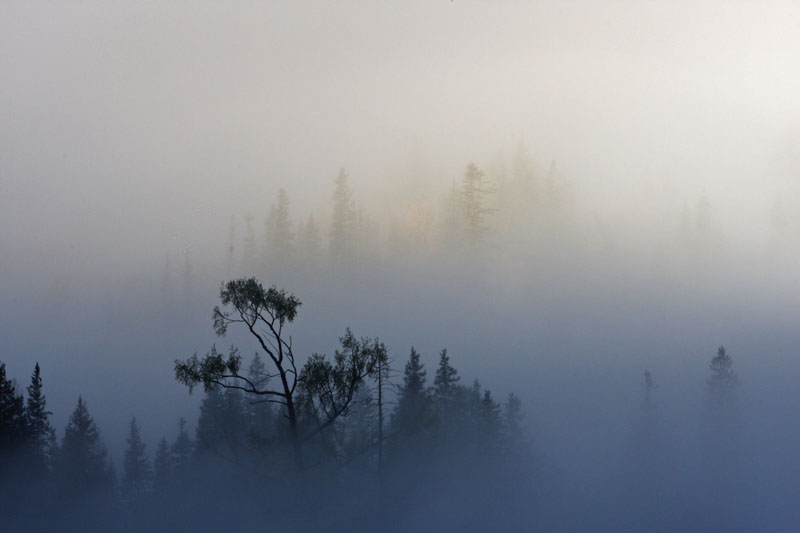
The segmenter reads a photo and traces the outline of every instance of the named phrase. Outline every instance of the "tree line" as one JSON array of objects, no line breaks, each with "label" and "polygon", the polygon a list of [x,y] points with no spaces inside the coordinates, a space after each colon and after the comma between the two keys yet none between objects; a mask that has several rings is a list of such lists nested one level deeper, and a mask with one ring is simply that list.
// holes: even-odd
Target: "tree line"
[{"label": "tree line", "polygon": [[[490,514],[486,498],[524,508],[537,481],[540,463],[525,425],[520,400],[513,392],[501,403],[476,380],[464,384],[446,349],[441,350],[432,377],[414,347],[400,369],[379,338],[358,337],[347,328],[332,356],[313,354],[301,361],[296,357],[288,330],[302,304],[297,297],[274,286],[266,288],[254,277],[228,281],[220,287],[220,305],[213,309],[213,326],[217,335],[225,336],[232,327],[247,333],[259,350],[247,364],[235,346],[222,353],[213,345],[207,353],[175,361],[175,379],[192,390],[199,386],[204,393],[193,437],[184,418],[180,418],[177,437],[171,442],[162,437],[151,455],[142,439],[138,419],[131,419],[119,477],[85,401],[80,396],[58,443],[50,420],[39,365],[35,365],[25,398],[0,362],[0,467],[3,502],[15,505],[15,516],[46,529],[49,519],[96,520],[124,529],[126,523],[155,527],[185,525],[237,523],[241,519],[203,506],[209,495],[239,505],[249,501],[261,509],[247,520],[298,504],[306,510],[302,520],[309,527],[320,526],[345,507],[376,520],[408,511],[422,499],[435,499],[438,491]],[[710,363],[709,406],[716,435],[729,435],[733,419],[731,407],[738,382],[731,357],[722,346]],[[645,371],[641,434],[643,464],[659,461],[654,377]],[[273,524],[290,524],[291,514],[270,515]]]}]

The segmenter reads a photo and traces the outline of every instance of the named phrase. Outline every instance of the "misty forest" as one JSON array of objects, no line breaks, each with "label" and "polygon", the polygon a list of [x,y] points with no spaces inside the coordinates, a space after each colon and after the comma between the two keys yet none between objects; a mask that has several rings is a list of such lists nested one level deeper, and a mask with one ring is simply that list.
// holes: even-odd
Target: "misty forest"
[{"label": "misty forest", "polygon": [[456,2],[315,5],[251,4],[4,4],[0,9],[0,107],[0,442],[0,531],[430,531],[787,532],[800,530],[800,115],[800,8],[790,3],[593,3],[487,4]]}]

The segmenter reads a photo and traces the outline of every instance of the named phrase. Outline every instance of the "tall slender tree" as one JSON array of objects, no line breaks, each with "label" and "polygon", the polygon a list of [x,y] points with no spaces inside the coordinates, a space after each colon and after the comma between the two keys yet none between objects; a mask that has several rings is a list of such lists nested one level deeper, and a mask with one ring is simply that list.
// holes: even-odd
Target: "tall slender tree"
[{"label": "tall slender tree", "polygon": [[16,454],[22,451],[27,443],[27,432],[24,400],[22,395],[17,393],[14,381],[6,377],[6,368],[5,363],[0,362],[0,463],[11,461]]},{"label": "tall slender tree", "polygon": [[45,469],[51,464],[55,453],[55,431],[49,420],[51,413],[46,407],[46,399],[42,389],[42,380],[38,361],[31,376],[31,383],[27,388],[28,394],[26,410],[26,415],[31,451],[38,468]]},{"label": "tall slender tree", "polygon": [[473,163],[469,163],[462,180],[461,193],[461,206],[465,224],[465,232],[468,243],[473,246],[479,246],[484,240],[489,230],[487,222],[487,216],[497,211],[495,208],[490,207],[488,201],[489,195],[495,192],[495,188],[489,185],[483,172]]}]

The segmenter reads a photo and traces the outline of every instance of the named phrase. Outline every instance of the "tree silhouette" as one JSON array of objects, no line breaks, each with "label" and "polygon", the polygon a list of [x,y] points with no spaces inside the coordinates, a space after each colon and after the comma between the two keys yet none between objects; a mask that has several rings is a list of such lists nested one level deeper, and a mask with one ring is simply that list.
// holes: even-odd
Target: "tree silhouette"
[{"label": "tree silhouette", "polygon": [[[274,286],[266,289],[254,278],[231,280],[220,288],[220,297],[223,307],[214,307],[214,329],[218,336],[224,336],[231,325],[241,324],[252,336],[272,363],[273,377],[279,382],[275,387],[271,386],[273,379],[257,382],[241,371],[241,357],[234,346],[225,357],[213,347],[202,359],[195,354],[186,361],[176,360],[175,373],[177,380],[192,388],[201,383],[207,392],[216,387],[239,390],[264,402],[280,405],[289,425],[289,435],[296,469],[301,472],[304,467],[302,447],[304,442],[319,434],[334,423],[337,418],[345,414],[356,391],[363,381],[374,370],[372,354],[349,332],[341,339],[343,350],[336,352],[333,363],[323,355],[313,354],[299,371],[291,339],[284,331],[285,326],[293,321],[301,304],[299,299]],[[300,400],[314,420],[313,427],[302,434],[299,417]]]},{"label": "tree silhouette", "polygon": [[123,493],[130,499],[135,501],[139,499],[149,491],[151,487],[151,478],[152,472],[150,466],[149,460],[145,452],[145,444],[142,442],[138,425],[134,416],[129,424],[129,433],[127,439],[127,446],[123,456],[123,472],[122,485]]},{"label": "tree silhouette", "polygon": [[71,415],[63,437],[58,460],[59,470],[62,482],[66,482],[68,487],[78,487],[84,489],[96,489],[112,486],[112,474],[107,461],[107,452],[100,439],[100,435],[93,419],[89,413],[86,404],[80,396],[76,407]]},{"label": "tree silhouette", "polygon": [[6,377],[6,370],[5,363],[0,363],[0,464],[6,462],[11,463],[17,453],[21,452],[27,443],[27,432],[24,400],[22,395],[17,394],[14,382]]},{"label": "tree silhouette", "polygon": [[38,361],[31,376],[31,384],[27,387],[28,395],[26,410],[27,423],[31,450],[38,468],[44,470],[51,464],[56,450],[55,439],[55,431],[49,421],[49,417],[52,413],[46,409],[46,399],[42,391],[42,380]]}]

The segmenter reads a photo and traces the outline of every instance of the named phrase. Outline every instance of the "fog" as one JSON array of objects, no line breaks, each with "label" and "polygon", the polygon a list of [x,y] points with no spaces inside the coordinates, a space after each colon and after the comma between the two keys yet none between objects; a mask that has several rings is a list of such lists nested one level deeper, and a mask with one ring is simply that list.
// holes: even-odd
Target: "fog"
[{"label": "fog", "polygon": [[[193,439],[204,393],[176,381],[175,361],[236,344],[247,362],[260,347],[245,330],[216,336],[210,318],[223,282],[252,276],[295,294],[303,302],[290,328],[299,367],[314,353],[333,355],[345,330],[382,340],[388,348],[398,387],[412,346],[420,353],[431,387],[440,351],[445,346],[466,388],[476,379],[501,404],[512,391],[521,399],[528,449],[524,479],[475,475],[488,486],[516,487],[506,508],[460,479],[474,479],[430,459],[431,471],[450,474],[426,485],[402,476],[377,497],[347,469],[326,478],[320,489],[393,502],[387,515],[397,530],[482,529],[565,531],[796,531],[800,521],[795,499],[800,490],[798,379],[800,256],[800,8],[792,3],[507,2],[500,5],[458,1],[451,2],[359,3],[83,3],[52,5],[6,2],[0,8],[0,317],[1,359],[21,394],[37,361],[59,444],[79,394],[86,402],[112,460],[121,472],[131,416],[136,416],[151,458],[162,436],[173,443],[183,416]],[[709,365],[721,345],[732,358],[737,377],[734,424],[715,427]],[[331,515],[308,495],[309,529],[346,529],[358,506]],[[240,527],[268,524],[252,494],[270,491],[249,478],[247,494],[225,496],[250,512]],[[472,519],[454,518],[466,501],[479,510]],[[361,514],[365,531],[387,517]],[[300,528],[276,517],[275,529]],[[339,493],[324,500],[331,506],[348,498]],[[142,521],[154,529],[176,526]]]}]

